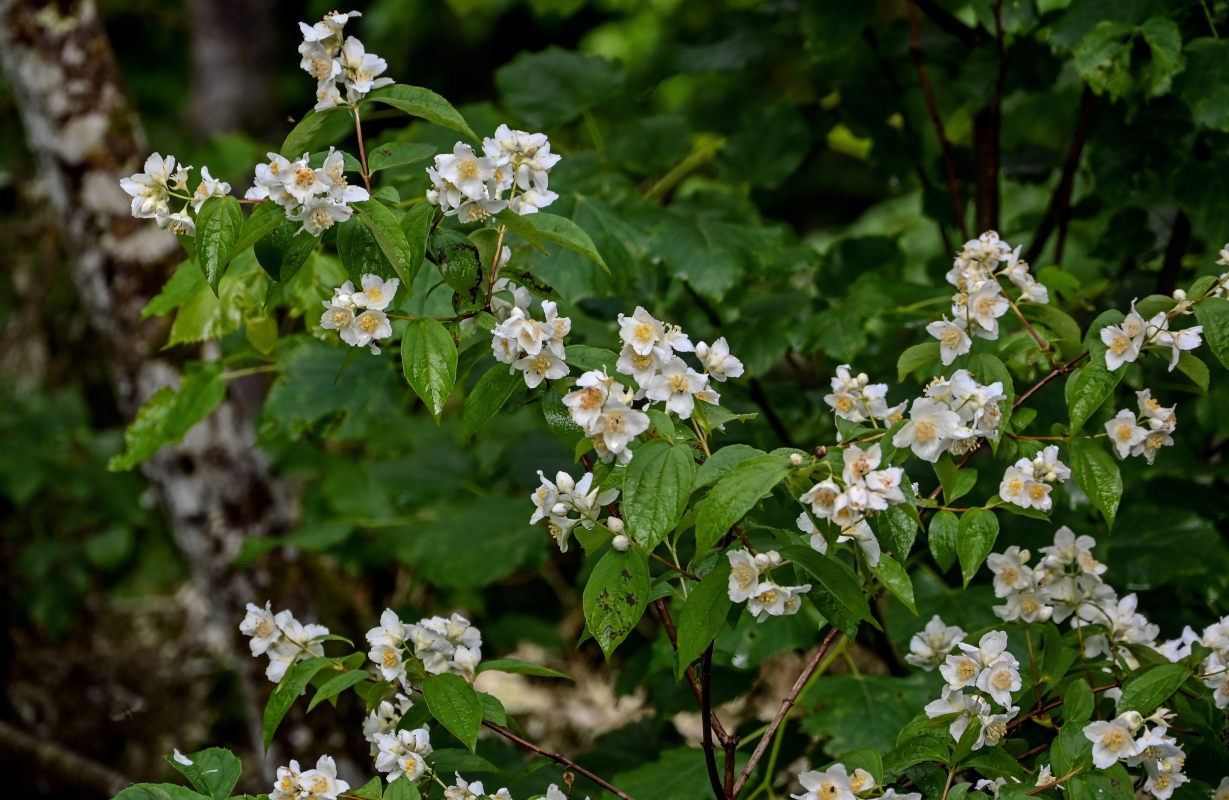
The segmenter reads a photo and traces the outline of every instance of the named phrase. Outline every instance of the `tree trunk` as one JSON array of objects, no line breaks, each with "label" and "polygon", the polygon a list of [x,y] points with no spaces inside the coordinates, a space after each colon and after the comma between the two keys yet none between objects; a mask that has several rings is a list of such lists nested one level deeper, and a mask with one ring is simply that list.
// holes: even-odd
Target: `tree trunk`
[{"label": "tree trunk", "polygon": [[[179,383],[179,371],[155,350],[165,337],[165,321],[140,319],[140,311],[161,288],[182,255],[173,237],[146,220],[133,219],[119,179],[140,170],[148,151],[93,1],[0,0],[0,60],[12,85],[29,144],[56,215],[84,309],[103,346],[120,409],[130,417],[160,387]],[[245,537],[281,534],[290,528],[293,504],[288,488],[273,478],[263,457],[255,450],[251,411],[233,392],[218,410],[191,430],[180,445],[166,447],[144,465],[145,475],[159,492],[177,542],[211,608],[211,617],[228,632],[247,710],[251,741],[259,754],[261,699],[267,691],[261,664],[239,649],[237,627],[247,601],[264,602],[269,577],[262,569],[235,570],[229,565]]]}]

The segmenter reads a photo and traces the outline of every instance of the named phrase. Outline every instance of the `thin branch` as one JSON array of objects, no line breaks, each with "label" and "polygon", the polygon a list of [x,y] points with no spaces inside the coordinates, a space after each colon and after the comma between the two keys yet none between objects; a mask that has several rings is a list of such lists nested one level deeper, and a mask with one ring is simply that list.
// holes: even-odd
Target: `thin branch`
[{"label": "thin branch", "polygon": [[922,56],[920,31],[915,0],[906,0],[910,30],[910,49],[929,114],[935,129],[940,146],[945,169],[949,194],[953,204],[953,208],[962,236],[965,240],[969,239],[963,204],[961,200],[952,151],[925,66]]},{"label": "thin branch", "polygon": [[1094,96],[1091,90],[1086,87],[1082,96],[1076,128],[1062,170],[1061,177],[1051,197],[1046,211],[1024,256],[1026,261],[1033,262],[1040,257],[1047,241],[1057,224],[1061,224],[1064,232],[1055,251],[1054,264],[1061,264],[1062,243],[1065,238],[1065,228],[1069,213],[1075,175],[1087,136],[1093,108]]},{"label": "thin branch", "polygon": [[360,115],[360,109],[356,106],[353,110],[355,122],[356,134],[360,156],[361,174],[366,188],[369,194],[371,193],[370,173],[365,152],[365,144],[361,126]]},{"label": "thin branch", "polygon": [[805,685],[818,668],[824,657],[840,633],[836,628],[832,628],[809,660],[792,687],[790,691],[782,701],[780,708],[760,739],[750,758],[737,779],[730,797],[736,798],[763,757],[774,735],[792,708]]},{"label": "thin branch", "polygon": [[976,225],[979,231],[996,230],[999,225],[1000,200],[999,183],[1001,109],[1006,67],[1004,33],[1001,20],[1002,0],[998,0],[994,7],[995,35],[997,55],[996,79],[990,105],[974,114],[975,195],[974,200]]},{"label": "thin branch", "polygon": [[634,800],[634,799],[605,780],[562,755],[552,752],[524,739],[507,729],[488,720],[484,720],[482,725],[524,748],[544,756],[587,778],[601,787],[613,793],[624,800]]},{"label": "thin branch", "polygon": [[1056,367],[1039,381],[1019,396],[1013,404],[1012,408],[1013,412],[1017,408],[1034,393],[1040,389],[1057,376],[1071,371],[1076,363],[1089,355],[1089,351],[1085,350],[1074,358],[1060,366]]},{"label": "thin branch", "polygon": [[1162,267],[1157,280],[1157,294],[1172,295],[1176,285],[1177,278],[1182,266],[1182,258],[1189,243],[1192,230],[1191,220],[1184,212],[1179,209],[1176,214],[1171,232],[1162,263]]},{"label": "thin branch", "polygon": [[713,646],[711,642],[702,656],[701,710],[702,714],[702,740],[706,766],[710,783],[714,791],[716,800],[726,800],[726,793],[716,765],[711,720],[712,713],[710,685],[711,681],[711,662],[713,650]]},{"label": "thin branch", "polygon": [[[673,649],[677,652],[677,632],[675,627],[663,600],[659,597],[654,603],[654,608],[667,633]],[[725,729],[716,713],[710,711],[710,718],[712,729],[722,746],[727,748],[738,741],[737,737],[731,736]],[[690,664],[685,670],[685,677],[698,704],[703,705],[703,699],[700,687]]]},{"label": "thin branch", "polygon": [[985,40],[986,34],[979,28],[974,28],[966,25],[944,9],[934,0],[914,0],[930,20],[938,27],[958,39],[967,47],[977,46]]}]

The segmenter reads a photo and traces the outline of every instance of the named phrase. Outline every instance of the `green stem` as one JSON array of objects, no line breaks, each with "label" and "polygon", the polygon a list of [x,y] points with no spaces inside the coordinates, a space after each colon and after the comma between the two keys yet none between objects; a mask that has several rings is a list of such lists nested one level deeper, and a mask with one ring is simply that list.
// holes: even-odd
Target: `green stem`
[{"label": "green stem", "polygon": [[1201,4],[1211,31],[1213,37],[1216,41],[1220,41],[1220,37],[1215,25],[1212,13],[1208,5],[1207,0],[1201,0]]}]

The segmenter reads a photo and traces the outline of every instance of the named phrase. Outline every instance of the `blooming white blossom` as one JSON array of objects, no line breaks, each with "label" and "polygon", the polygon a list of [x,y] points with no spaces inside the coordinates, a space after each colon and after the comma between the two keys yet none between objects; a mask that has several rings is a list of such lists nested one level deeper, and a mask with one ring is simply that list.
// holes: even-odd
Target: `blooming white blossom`
[{"label": "blooming white blossom", "polygon": [[405,694],[397,693],[392,700],[381,700],[375,709],[371,711],[364,721],[362,729],[364,738],[371,746],[371,753],[373,757],[379,750],[375,740],[376,734],[390,734],[395,731],[402,718],[413,706],[413,701]]},{"label": "blooming white blossom", "polygon": [[913,635],[910,641],[910,652],[904,657],[905,661],[928,671],[932,670],[940,664],[955,645],[965,637],[965,631],[957,626],[947,626],[937,614],[932,617],[923,630]]},{"label": "blooming white blossom", "polygon": [[378,771],[387,773],[386,779],[390,784],[404,774],[411,782],[416,780],[427,770],[424,756],[432,754],[429,731],[425,726],[414,730],[403,729],[388,733],[377,733],[374,737],[377,750],[375,766]]},{"label": "blooming white blossom", "polygon": [[298,49],[302,59],[299,66],[317,81],[315,111],[323,111],[343,103],[341,89],[346,91],[345,103],[353,105],[373,90],[394,83],[390,77],[379,77],[387,68],[386,60],[367,52],[360,40],[352,36],[343,39],[343,28],[350,18],[361,16],[360,12],[354,11],[341,13],[333,11],[313,25],[300,22],[299,26],[304,38]]},{"label": "blooming white blossom", "polygon": [[905,403],[890,408],[886,402],[887,385],[883,383],[870,383],[868,376],[864,373],[852,375],[848,363],[837,366],[836,377],[829,380],[833,391],[824,397],[824,401],[832,408],[835,415],[852,422],[858,423],[876,419],[884,421],[888,426],[896,423],[901,417]]},{"label": "blooming white blossom", "polygon": [[529,388],[535,388],[545,380],[565,378],[570,372],[565,360],[564,339],[571,331],[571,318],[558,316],[556,303],[546,300],[541,303],[545,320],[539,321],[530,317],[527,311],[519,306],[511,307],[507,318],[492,329],[492,350],[497,360],[510,366],[510,373],[520,369]]},{"label": "blooming white blossom", "polygon": [[321,319],[321,328],[328,330],[337,330],[342,341],[352,346],[368,346],[373,354],[380,354],[380,348],[374,341],[392,337],[391,324],[384,310],[391,303],[399,285],[398,279],[384,280],[372,273],[361,276],[362,292],[355,292],[352,282],[347,281],[334,290],[334,295],[330,300],[321,302],[325,309]]},{"label": "blooming white blossom", "polygon": [[926,326],[927,332],[939,340],[941,361],[945,366],[951,364],[959,356],[968,353],[972,346],[972,340],[967,331],[967,324],[961,317],[951,322],[945,317],[940,320],[932,322]]},{"label": "blooming white blossom", "polygon": [[711,346],[702,341],[695,345],[695,354],[702,364],[707,374],[713,379],[721,381],[740,376],[744,373],[744,366],[738,358],[730,354],[730,349],[725,337],[719,337]]},{"label": "blooming white blossom", "polygon": [[1133,731],[1124,718],[1120,717],[1111,721],[1097,721],[1087,724],[1083,729],[1084,736],[1093,743],[1092,757],[1094,765],[1100,769],[1107,769],[1119,760],[1124,760],[1136,755],[1139,749],[1134,739]]},{"label": "blooming white blossom", "polygon": [[[499,126],[494,137],[484,139],[481,157],[466,143],[457,142],[451,154],[436,155],[434,167],[426,169],[432,184],[426,195],[429,202],[442,208],[446,216],[457,216],[461,222],[479,222],[507,208],[519,215],[532,214],[550,205],[559,196],[548,188],[549,173],[562,157],[550,152],[550,144],[545,134],[512,130],[506,124]],[[511,189],[511,196],[504,196]]]},{"label": "blooming white blossom", "polygon": [[266,669],[266,678],[278,684],[292,665],[308,657],[323,655],[322,639],[330,633],[326,627],[316,624],[301,624],[288,609],[272,614],[269,602],[263,609],[249,602],[246,615],[240,624],[240,632],[251,637],[250,647],[254,656],[267,655],[270,661]]},{"label": "blooming white blossom", "polygon": [[811,590],[811,585],[782,586],[762,577],[782,563],[779,553],[775,551],[767,551],[753,555],[746,549],[728,551],[727,555],[732,569],[728,580],[728,593],[732,602],[747,602],[749,611],[761,623],[768,617],[793,614],[800,608],[801,596]]},{"label": "blooming white blossom", "polygon": [[300,772],[298,762],[293,760],[287,766],[279,767],[274,787],[269,793],[270,800],[337,800],[338,796],[349,789],[349,784],[337,778],[336,765],[332,757],[323,754],[318,760],[315,768]]}]

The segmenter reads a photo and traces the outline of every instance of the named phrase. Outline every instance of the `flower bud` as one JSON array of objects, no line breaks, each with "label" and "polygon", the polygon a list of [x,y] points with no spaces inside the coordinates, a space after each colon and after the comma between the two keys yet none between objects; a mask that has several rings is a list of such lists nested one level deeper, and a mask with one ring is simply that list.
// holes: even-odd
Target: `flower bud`
[{"label": "flower bud", "polygon": [[707,362],[709,347],[706,342],[700,342],[695,345],[694,351],[697,358],[703,362]]},{"label": "flower bud", "polygon": [[613,538],[612,545],[615,550],[621,552],[627,551],[630,545],[630,540],[626,535],[620,534]]},{"label": "flower bud", "polygon": [[621,534],[625,530],[623,521],[619,518],[613,516],[608,518],[606,525],[612,534]]},{"label": "flower bud", "polygon": [[1132,709],[1120,715],[1119,719],[1124,722],[1133,733],[1137,731],[1143,724],[1143,718],[1141,713]]},{"label": "flower bud", "polygon": [[793,466],[798,467],[802,466],[804,461],[802,454],[798,453],[792,453],[790,456],[790,462]]},{"label": "flower bud", "polygon": [[1182,301],[1187,299],[1187,294],[1184,290],[1180,289],[1175,289],[1172,296],[1174,300],[1178,301]]},{"label": "flower bud", "polygon": [[556,475],[556,486],[561,493],[571,493],[575,487],[575,482],[569,474],[561,471]]},{"label": "flower bud", "polygon": [[555,504],[551,509],[550,512],[552,516],[566,516],[568,509],[566,505],[560,502]]}]

